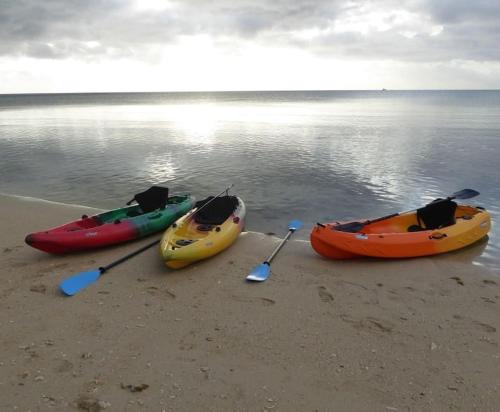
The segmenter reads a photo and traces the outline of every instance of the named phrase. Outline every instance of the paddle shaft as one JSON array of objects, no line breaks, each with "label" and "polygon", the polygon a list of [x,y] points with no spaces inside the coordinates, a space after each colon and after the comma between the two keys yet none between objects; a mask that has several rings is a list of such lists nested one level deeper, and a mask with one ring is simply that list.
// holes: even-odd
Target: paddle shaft
[{"label": "paddle shaft", "polygon": [[220,196],[224,193],[227,193],[234,185],[235,184],[231,184],[231,185],[221,192],[215,196],[206,203],[201,206],[201,207],[193,209],[187,217],[188,218],[189,218],[201,210]]},{"label": "paddle shaft", "polygon": [[154,246],[159,243],[161,239],[158,239],[153,242],[148,244],[147,244],[139,249],[129,254],[124,256],[117,260],[103,267],[99,267],[99,270],[102,274],[108,270],[133,257]]},{"label": "paddle shaft", "polygon": [[[385,220],[402,215],[403,214],[412,212],[418,209],[413,209],[408,211],[404,212],[395,213],[385,216],[371,220],[368,220],[364,222],[352,222],[337,226],[337,229],[348,228],[356,228],[356,231],[362,228],[367,225]],[[454,194],[443,199],[436,200],[433,202],[434,204],[452,200],[457,198],[464,199],[477,196],[480,193],[471,189],[462,189],[464,190],[454,193]]]},{"label": "paddle shaft", "polygon": [[[398,216],[402,214],[409,213],[418,209],[413,209],[408,211],[404,212],[395,213],[385,216],[364,222],[364,226],[365,225],[385,220]],[[446,198],[434,201],[434,204],[443,202],[455,199],[457,197],[455,196],[451,196]]]},{"label": "paddle shaft", "polygon": [[277,254],[288,240],[295,230],[290,229],[286,236],[285,237],[278,246],[264,263],[269,265],[272,260]]}]

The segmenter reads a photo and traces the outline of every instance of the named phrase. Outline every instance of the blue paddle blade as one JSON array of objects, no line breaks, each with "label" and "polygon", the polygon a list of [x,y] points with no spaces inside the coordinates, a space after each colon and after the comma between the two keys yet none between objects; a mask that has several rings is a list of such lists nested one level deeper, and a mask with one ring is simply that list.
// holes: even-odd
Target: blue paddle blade
[{"label": "blue paddle blade", "polygon": [[463,189],[463,190],[456,192],[451,195],[451,197],[458,199],[468,199],[479,195],[480,194],[478,191],[471,189]]},{"label": "blue paddle blade", "polygon": [[260,282],[265,281],[268,277],[270,273],[270,265],[267,263],[263,263],[259,265],[255,267],[254,267],[250,274],[246,277],[247,280]]},{"label": "blue paddle blade", "polygon": [[303,225],[303,224],[301,221],[297,220],[291,220],[288,225],[288,229],[291,230],[295,231],[300,229]]},{"label": "blue paddle blade", "polygon": [[66,295],[71,296],[75,294],[82,289],[89,285],[93,283],[100,277],[101,273],[100,269],[95,269],[89,271],[81,272],[73,276],[62,281],[59,286],[62,292]]}]

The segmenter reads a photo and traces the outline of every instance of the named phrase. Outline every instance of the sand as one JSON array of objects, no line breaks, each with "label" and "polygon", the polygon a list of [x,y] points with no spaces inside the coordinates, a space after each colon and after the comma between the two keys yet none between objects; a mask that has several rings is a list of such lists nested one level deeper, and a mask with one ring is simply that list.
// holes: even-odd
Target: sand
[{"label": "sand", "polygon": [[463,251],[432,258],[387,261],[365,260],[334,262],[317,257],[308,242],[291,240],[272,263],[272,275],[266,283],[250,284],[243,281],[251,268],[265,259],[280,239],[259,233],[244,233],[230,249],[207,261],[175,272],[165,267],[154,248],[106,273],[99,281],[74,297],[63,297],[58,291],[58,283],[72,274],[106,264],[150,241],[155,237],[112,248],[69,256],[52,256],[28,247],[23,241],[25,235],[75,218],[90,209],[1,195],[0,200],[0,331],[0,410],[179,411],[385,411],[498,410],[500,403],[500,353],[499,340],[500,276],[470,262],[484,247],[484,242]]}]

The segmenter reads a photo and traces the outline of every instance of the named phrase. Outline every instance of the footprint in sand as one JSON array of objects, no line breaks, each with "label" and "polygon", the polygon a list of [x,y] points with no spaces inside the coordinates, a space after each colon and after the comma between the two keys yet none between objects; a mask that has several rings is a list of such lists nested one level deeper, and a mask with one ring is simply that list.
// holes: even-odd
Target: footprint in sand
[{"label": "footprint in sand", "polygon": [[61,373],[68,372],[72,370],[74,365],[69,361],[67,360],[63,360],[59,362],[59,363],[55,368],[55,372]]},{"label": "footprint in sand", "polygon": [[368,322],[372,325],[373,325],[378,329],[383,332],[385,332],[389,333],[394,329],[394,325],[392,322],[372,317],[367,317],[366,320]]},{"label": "footprint in sand", "polygon": [[167,288],[161,289],[155,286],[150,286],[145,289],[147,293],[151,294],[151,295],[155,296],[161,293],[172,299],[176,298],[176,294]]},{"label": "footprint in sand", "polygon": [[12,252],[17,249],[21,248],[23,246],[15,245],[17,246],[10,247],[6,247],[3,249],[3,253],[8,253]]},{"label": "footprint in sand", "polygon": [[354,328],[359,329],[363,329],[380,331],[386,333],[391,333],[395,326],[392,322],[385,320],[373,317],[368,317],[364,319],[357,319],[350,316],[351,315],[343,314],[340,317],[342,321],[352,324]]},{"label": "footprint in sand", "polygon": [[316,289],[318,290],[318,294],[322,302],[328,303],[333,301],[334,299],[334,297],[333,296],[325,286],[320,286]]},{"label": "footprint in sand", "polygon": [[497,330],[495,327],[488,324],[477,321],[473,321],[474,325],[475,324],[485,331],[485,332],[492,333],[496,332]]},{"label": "footprint in sand", "polygon": [[35,284],[30,287],[30,291],[40,293],[45,293],[47,289],[45,284]]},{"label": "footprint in sand", "polygon": [[237,301],[241,302],[250,303],[260,303],[264,305],[265,306],[270,306],[276,304],[275,300],[269,298],[261,297],[246,297],[233,295],[232,298]]}]

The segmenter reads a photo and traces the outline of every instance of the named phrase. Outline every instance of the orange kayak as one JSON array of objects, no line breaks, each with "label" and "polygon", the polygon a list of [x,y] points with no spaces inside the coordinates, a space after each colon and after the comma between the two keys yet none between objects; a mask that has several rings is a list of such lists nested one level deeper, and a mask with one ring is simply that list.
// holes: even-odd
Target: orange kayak
[{"label": "orange kayak", "polygon": [[490,214],[482,208],[465,205],[455,205],[446,225],[437,226],[435,222],[431,225],[423,222],[419,211],[424,209],[398,214],[390,218],[378,221],[363,223],[359,223],[357,231],[346,231],[345,228],[356,227],[357,224],[341,223],[317,224],[311,231],[310,238],[313,249],[322,256],[333,259],[345,259],[361,257],[400,258],[406,258],[439,254],[459,249],[474,243],[487,235],[491,226]]}]

